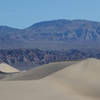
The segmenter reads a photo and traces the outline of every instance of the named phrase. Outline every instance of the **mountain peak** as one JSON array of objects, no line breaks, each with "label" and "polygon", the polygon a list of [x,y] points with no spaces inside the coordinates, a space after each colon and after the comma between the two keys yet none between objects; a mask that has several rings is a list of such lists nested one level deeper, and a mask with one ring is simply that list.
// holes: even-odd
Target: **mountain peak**
[{"label": "mountain peak", "polygon": [[66,24],[71,22],[71,20],[62,19],[58,19],[58,20],[45,21],[42,21],[38,23],[33,24],[31,27],[31,28],[34,27],[38,27],[42,25],[47,26],[45,25],[49,26],[48,25],[61,24]]}]

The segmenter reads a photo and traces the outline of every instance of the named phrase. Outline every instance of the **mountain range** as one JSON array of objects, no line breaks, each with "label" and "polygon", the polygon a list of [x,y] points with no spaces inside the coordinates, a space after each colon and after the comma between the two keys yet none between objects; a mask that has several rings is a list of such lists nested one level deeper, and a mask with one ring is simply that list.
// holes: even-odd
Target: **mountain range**
[{"label": "mountain range", "polygon": [[100,22],[97,22],[85,20],[71,20],[59,19],[61,20],[56,20],[40,22],[32,25],[31,26],[24,29],[19,29],[13,28],[6,26],[0,26],[0,48],[32,48],[49,49],[65,49],[74,48],[78,48],[93,47],[91,48],[99,47],[100,35]]}]

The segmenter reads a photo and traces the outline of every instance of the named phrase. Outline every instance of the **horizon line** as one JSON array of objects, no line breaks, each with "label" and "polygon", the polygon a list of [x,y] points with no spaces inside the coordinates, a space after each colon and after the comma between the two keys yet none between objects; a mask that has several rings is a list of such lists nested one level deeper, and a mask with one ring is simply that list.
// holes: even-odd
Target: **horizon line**
[{"label": "horizon line", "polygon": [[80,18],[76,19],[67,19],[63,18],[65,19],[55,19],[47,20],[43,20],[35,22],[32,24],[23,28],[14,27],[9,25],[0,25],[0,27],[6,27],[15,29],[19,29],[19,30],[28,28],[36,24],[43,23],[43,22],[47,22],[58,21],[62,20],[71,21],[86,21],[91,22],[100,23],[100,21],[93,20],[85,19],[80,19],[82,18],[78,19]]}]

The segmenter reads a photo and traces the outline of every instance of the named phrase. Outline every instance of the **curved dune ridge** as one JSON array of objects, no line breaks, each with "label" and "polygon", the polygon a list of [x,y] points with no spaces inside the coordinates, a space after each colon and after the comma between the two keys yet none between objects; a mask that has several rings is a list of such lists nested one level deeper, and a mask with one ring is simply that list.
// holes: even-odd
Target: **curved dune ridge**
[{"label": "curved dune ridge", "polygon": [[5,63],[1,63],[0,66],[0,72],[9,73],[19,72],[19,70]]},{"label": "curved dune ridge", "polygon": [[[45,68],[44,66],[40,67],[38,67],[38,69],[31,70],[14,75],[15,76],[10,79],[14,80],[14,79],[18,81],[0,81],[0,98],[3,100],[34,100],[32,99],[39,100],[100,100],[100,60],[95,59],[91,58],[92,59],[88,59],[81,61],[76,62],[78,63],[70,63],[70,64],[63,62],[54,63],[45,65]],[[36,78],[32,77],[32,73],[33,73],[33,77],[35,74],[36,76],[44,74],[45,73],[45,75],[42,76],[44,77],[39,78],[38,77],[36,81]],[[59,69],[60,70],[54,70],[58,65]],[[36,74],[40,72],[42,74]],[[45,72],[47,72],[50,74],[46,74]],[[33,80],[29,80],[28,79],[28,78],[30,79],[34,79]],[[59,66],[63,66],[63,68],[62,68]],[[25,79],[29,81],[24,81]],[[23,81],[19,81],[22,79]],[[46,70],[48,69],[49,67],[49,70]],[[46,68],[47,65],[47,69]],[[55,65],[56,67],[54,67]],[[31,78],[29,78],[30,76]],[[50,70],[50,73],[49,72]]]},{"label": "curved dune ridge", "polygon": [[50,75],[60,70],[66,68],[64,67],[69,67],[67,66],[80,62],[78,61],[66,61],[62,62],[57,62],[43,65],[29,70],[20,72],[21,73],[17,73],[11,76],[7,76],[4,80],[36,80],[41,79]]},{"label": "curved dune ridge", "polygon": [[91,58],[92,59],[88,59],[80,62],[76,64],[70,66],[50,76],[50,78],[51,78],[57,81],[61,84],[62,84],[62,86],[66,87],[66,84],[70,87],[75,91],[76,91],[80,94],[95,98],[99,98],[99,100],[100,100],[100,60],[95,59]]}]

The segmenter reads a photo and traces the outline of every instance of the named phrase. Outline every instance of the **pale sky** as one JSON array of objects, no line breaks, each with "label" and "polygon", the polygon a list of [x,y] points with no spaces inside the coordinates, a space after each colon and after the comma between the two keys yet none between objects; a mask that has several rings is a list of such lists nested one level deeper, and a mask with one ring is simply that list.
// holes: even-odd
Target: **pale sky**
[{"label": "pale sky", "polygon": [[0,0],[0,26],[3,25],[9,26],[17,28],[24,28],[28,27],[33,24],[37,22],[50,20],[61,19],[70,19],[68,20],[75,19],[83,19],[88,20],[99,21],[100,23],[100,0]]}]

